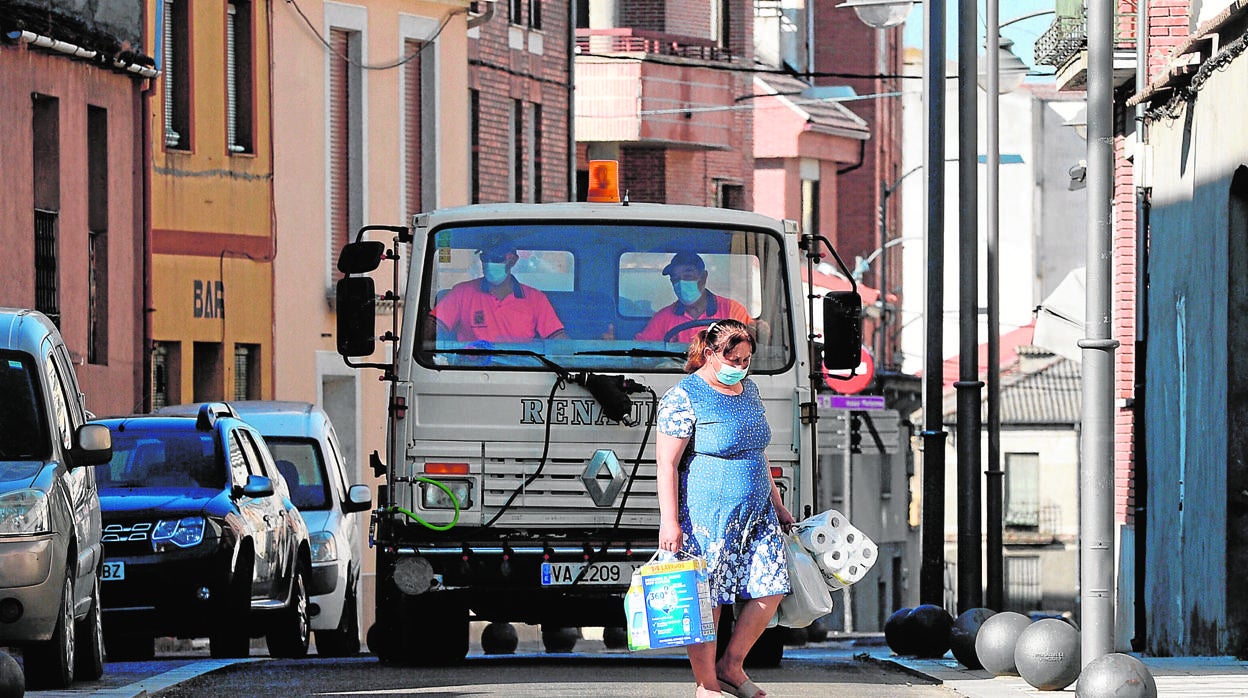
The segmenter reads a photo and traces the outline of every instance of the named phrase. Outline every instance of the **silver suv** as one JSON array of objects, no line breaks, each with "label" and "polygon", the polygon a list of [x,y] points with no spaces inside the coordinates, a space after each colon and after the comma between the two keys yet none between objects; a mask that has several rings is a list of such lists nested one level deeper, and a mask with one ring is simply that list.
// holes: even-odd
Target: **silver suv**
[{"label": "silver suv", "polygon": [[[360,652],[358,584],[362,572],[364,548],[361,541],[361,513],[371,507],[371,491],[367,485],[352,484],[343,453],[330,418],[320,407],[306,402],[284,401],[230,401],[229,405],[262,435],[289,490],[291,500],[301,513],[309,530],[312,570],[309,581],[311,626],[315,634],[317,653],[322,656],[349,656]],[[195,405],[175,405],[159,409],[157,414],[189,414]]]},{"label": "silver suv", "polygon": [[22,647],[27,684],[32,687],[65,688],[76,679],[97,680],[103,673],[99,572],[103,558],[101,543],[101,513],[93,467],[111,458],[111,436],[106,426],[86,424],[87,415],[70,356],[55,325],[44,315],[33,310],[0,308],[0,646]]}]

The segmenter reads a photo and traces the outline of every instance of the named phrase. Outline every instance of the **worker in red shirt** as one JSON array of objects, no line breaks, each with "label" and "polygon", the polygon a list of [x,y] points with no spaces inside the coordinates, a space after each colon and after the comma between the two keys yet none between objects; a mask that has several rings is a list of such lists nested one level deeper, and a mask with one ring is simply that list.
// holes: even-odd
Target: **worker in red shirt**
[{"label": "worker in red shirt", "polygon": [[[714,294],[705,288],[708,276],[703,259],[698,254],[688,251],[680,251],[661,272],[670,279],[677,301],[657,311],[645,327],[634,338],[638,340],[690,342],[698,332],[715,319],[735,319],[752,327],[754,320],[742,304],[732,299]],[[701,319],[709,320],[705,324],[688,327],[668,336],[669,331],[682,324]]]},{"label": "worker in red shirt", "polygon": [[438,337],[452,335],[456,341],[523,342],[539,339],[568,339],[562,322],[545,294],[516,280],[510,272],[519,259],[514,243],[496,237],[487,241],[478,252],[483,270],[483,277],[456,284],[432,310],[425,334],[428,340],[435,332]]}]

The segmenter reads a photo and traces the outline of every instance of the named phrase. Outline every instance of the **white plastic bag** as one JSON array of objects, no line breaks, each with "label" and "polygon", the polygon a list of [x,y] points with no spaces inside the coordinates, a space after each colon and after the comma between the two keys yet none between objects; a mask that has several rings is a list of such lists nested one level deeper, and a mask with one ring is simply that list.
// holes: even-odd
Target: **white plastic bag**
[{"label": "white plastic bag", "polygon": [[788,573],[792,590],[781,602],[778,613],[778,624],[786,627],[799,628],[806,627],[816,620],[832,611],[833,602],[822,572],[812,555],[803,546],[795,533],[787,535],[785,546]]}]

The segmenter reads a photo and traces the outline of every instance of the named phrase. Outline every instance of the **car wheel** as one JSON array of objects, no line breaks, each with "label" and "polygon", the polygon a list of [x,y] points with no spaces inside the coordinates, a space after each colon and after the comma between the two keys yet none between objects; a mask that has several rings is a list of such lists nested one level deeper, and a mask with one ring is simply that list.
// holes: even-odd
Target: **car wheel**
[{"label": "car wheel", "polygon": [[77,623],[76,634],[77,641],[75,675],[80,680],[98,680],[103,674],[104,656],[102,614],[100,603],[100,582],[97,576],[93,584],[90,608],[86,617]]},{"label": "car wheel", "polygon": [[266,635],[270,656],[282,658],[300,658],[306,656],[311,635],[307,590],[303,568],[300,564],[296,569],[292,581],[291,598],[286,608],[281,611],[274,625]]},{"label": "car wheel", "polygon": [[244,558],[239,564],[229,582],[222,604],[221,611],[210,633],[209,640],[210,656],[214,658],[236,658],[249,656],[250,650],[250,620],[253,561],[249,554],[244,554]]},{"label": "car wheel", "polygon": [[32,645],[25,653],[25,669],[28,688],[68,688],[74,679],[75,655],[75,632],[73,580],[73,562],[67,564],[60,602],[60,611],[51,639]]},{"label": "car wheel", "polygon": [[354,656],[360,652],[359,625],[355,586],[351,584],[345,596],[339,626],[333,630],[316,630],[316,643],[318,655],[332,657]]},{"label": "car wheel", "polygon": [[106,657],[110,662],[127,661],[146,661],[154,658],[154,638],[150,636],[121,635],[107,632],[104,637],[104,648]]}]

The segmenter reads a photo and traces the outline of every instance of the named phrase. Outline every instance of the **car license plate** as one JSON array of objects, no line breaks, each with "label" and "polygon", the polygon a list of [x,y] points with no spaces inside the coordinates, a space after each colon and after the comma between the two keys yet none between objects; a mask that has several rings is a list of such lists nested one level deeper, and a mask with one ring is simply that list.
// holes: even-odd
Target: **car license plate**
[{"label": "car license plate", "polygon": [[[634,569],[641,567],[645,563],[639,562],[602,562],[592,564],[578,583],[583,585],[608,584],[628,585],[631,581],[631,575]],[[570,585],[578,578],[587,563],[542,563],[541,572],[541,582],[542,586],[561,585]]]},{"label": "car license plate", "polygon": [[105,581],[120,580],[125,580],[125,561],[107,561],[103,563],[102,569],[101,580]]}]

